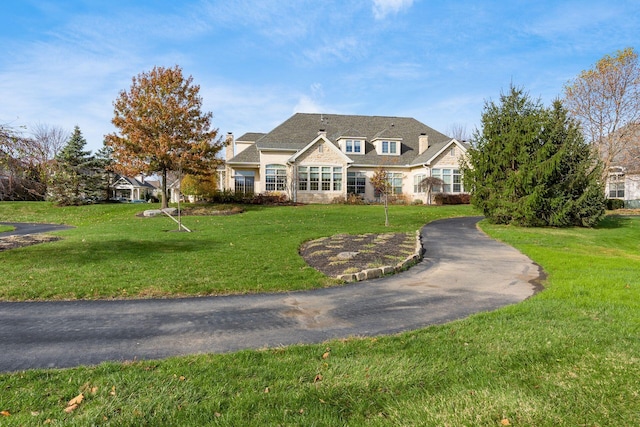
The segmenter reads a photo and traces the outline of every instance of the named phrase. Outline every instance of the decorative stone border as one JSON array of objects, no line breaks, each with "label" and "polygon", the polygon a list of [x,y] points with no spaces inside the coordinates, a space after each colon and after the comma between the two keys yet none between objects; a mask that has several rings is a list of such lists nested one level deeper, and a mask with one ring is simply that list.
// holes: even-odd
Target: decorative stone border
[{"label": "decorative stone border", "polygon": [[422,241],[420,231],[419,229],[416,233],[416,244],[414,253],[401,262],[393,266],[385,266],[363,270],[357,273],[344,274],[337,276],[338,279],[347,282],[354,282],[377,278],[402,271],[417,263],[422,260],[423,255]]}]

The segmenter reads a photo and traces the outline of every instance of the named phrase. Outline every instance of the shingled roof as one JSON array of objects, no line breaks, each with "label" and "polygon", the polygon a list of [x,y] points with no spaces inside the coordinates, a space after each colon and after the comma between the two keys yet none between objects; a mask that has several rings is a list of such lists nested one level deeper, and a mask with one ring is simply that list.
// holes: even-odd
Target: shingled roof
[{"label": "shingled roof", "polygon": [[[425,154],[419,156],[419,136],[423,134],[428,136],[430,147],[426,152],[434,153],[450,142],[451,138],[412,118],[402,117],[347,115],[311,113],[297,113],[268,133],[256,139],[255,147],[249,147],[232,159],[229,163],[259,163],[259,150],[284,149],[295,151],[301,150],[318,136],[319,132],[324,132],[328,140],[337,145],[340,138],[351,137],[361,137],[365,139],[365,155],[352,156],[354,164],[369,165],[397,166],[418,164]],[[402,139],[400,156],[381,155],[377,154],[372,142],[379,138]]]}]

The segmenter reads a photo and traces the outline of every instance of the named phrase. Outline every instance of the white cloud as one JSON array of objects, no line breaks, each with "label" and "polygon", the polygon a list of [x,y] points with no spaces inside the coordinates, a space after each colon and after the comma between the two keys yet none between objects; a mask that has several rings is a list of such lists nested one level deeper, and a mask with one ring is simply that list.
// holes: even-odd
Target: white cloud
[{"label": "white cloud", "polygon": [[379,20],[383,19],[390,14],[394,14],[407,9],[411,7],[413,3],[413,0],[373,0],[373,12],[375,19]]}]

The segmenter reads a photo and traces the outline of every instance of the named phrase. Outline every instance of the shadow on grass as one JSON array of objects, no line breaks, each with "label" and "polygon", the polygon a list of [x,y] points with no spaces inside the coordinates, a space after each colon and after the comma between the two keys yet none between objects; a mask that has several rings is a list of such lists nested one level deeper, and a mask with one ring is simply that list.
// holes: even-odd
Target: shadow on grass
[{"label": "shadow on grass", "polygon": [[210,251],[213,247],[222,245],[222,242],[210,240],[188,240],[172,241],[120,239],[116,240],[96,241],[76,243],[62,247],[57,245],[53,246],[46,243],[32,246],[22,253],[28,258],[49,259],[55,259],[57,263],[81,264],[101,262],[108,262],[120,260],[124,262],[133,261],[143,264],[147,260],[170,255]]},{"label": "shadow on grass", "polygon": [[615,215],[607,215],[594,229],[613,229],[622,228],[628,226],[632,221],[631,217],[627,216],[614,214]]}]

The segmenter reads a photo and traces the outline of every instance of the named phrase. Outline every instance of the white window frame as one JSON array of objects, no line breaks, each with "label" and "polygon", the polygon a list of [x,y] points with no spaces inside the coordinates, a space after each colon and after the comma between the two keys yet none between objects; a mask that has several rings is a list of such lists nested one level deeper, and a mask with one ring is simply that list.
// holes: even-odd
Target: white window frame
[{"label": "white window frame", "polygon": [[442,185],[433,185],[433,193],[440,193],[455,194],[464,193],[464,190],[462,180],[462,176],[458,168],[433,168],[431,171],[431,177],[442,179],[443,183]]},{"label": "white window frame", "polygon": [[350,154],[364,154],[364,141],[359,139],[345,139],[344,142],[344,152]]},{"label": "white window frame", "polygon": [[426,193],[427,186],[421,183],[428,176],[425,174],[417,174],[415,175],[414,176],[414,185],[413,190],[414,194],[421,194]]},{"label": "white window frame", "polygon": [[625,199],[625,175],[622,173],[614,173],[609,175],[608,180],[608,198],[615,199]]},{"label": "white window frame", "polygon": [[383,140],[379,140],[376,142],[377,152],[380,155],[384,155],[395,156],[400,155],[402,142],[398,140],[388,139]]},{"label": "white window frame", "polygon": [[298,191],[305,192],[331,192],[342,191],[342,166],[322,165],[306,165],[302,166],[298,166],[298,181],[297,185]]},{"label": "white window frame", "polygon": [[366,176],[365,172],[361,171],[347,171],[347,194],[360,194],[364,195],[366,191]]},{"label": "white window frame", "polygon": [[287,179],[287,166],[280,164],[269,164],[265,166],[265,191],[286,191]]}]

